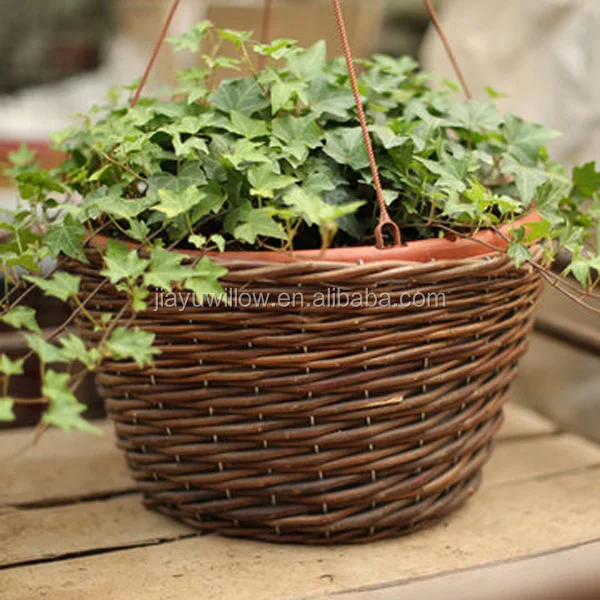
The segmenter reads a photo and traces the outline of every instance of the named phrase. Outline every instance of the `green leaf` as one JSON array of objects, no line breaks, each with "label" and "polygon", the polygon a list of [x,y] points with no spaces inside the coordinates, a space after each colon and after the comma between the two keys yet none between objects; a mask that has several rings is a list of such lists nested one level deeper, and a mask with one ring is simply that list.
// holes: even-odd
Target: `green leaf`
[{"label": "green leaf", "polygon": [[321,146],[323,142],[323,132],[316,122],[316,116],[312,115],[301,117],[288,115],[273,120],[273,136],[288,144],[299,143],[311,149]]},{"label": "green leaf", "polygon": [[42,418],[42,422],[56,427],[64,431],[77,430],[90,433],[101,434],[101,431],[83,419],[80,415],[88,408],[79,402],[69,387],[69,375],[65,373],[58,373],[52,370],[48,370],[43,377],[42,395],[49,400],[49,407]]},{"label": "green leaf", "polygon": [[525,206],[529,206],[536,197],[537,189],[548,180],[548,174],[543,170],[539,168],[526,166],[520,163],[511,156],[506,156],[501,168],[503,173],[514,176],[521,200]]},{"label": "green leaf", "polygon": [[224,290],[219,281],[221,277],[227,274],[228,270],[216,264],[207,257],[203,257],[194,268],[192,272],[192,276],[187,278],[185,282],[185,288],[193,292],[198,299],[202,299],[203,296],[216,296],[224,294]]},{"label": "green leaf", "polygon": [[139,257],[137,249],[131,250],[124,244],[109,239],[104,260],[104,268],[100,274],[108,278],[113,285],[124,280],[130,282],[135,282],[145,271],[150,261]]},{"label": "green leaf", "polygon": [[323,151],[341,165],[348,165],[357,171],[369,167],[369,160],[361,128],[359,127],[339,129],[326,133],[325,137],[326,143]]},{"label": "green leaf", "polygon": [[254,244],[257,237],[264,237],[285,240],[287,237],[281,226],[274,220],[270,209],[251,209],[247,208],[238,211],[236,220],[239,224],[233,229],[233,234],[236,239],[242,242],[250,244]]},{"label": "green leaf", "polygon": [[513,115],[507,115],[502,130],[508,146],[508,153],[518,162],[528,166],[537,166],[540,155],[540,150],[551,141],[561,134],[556,131],[548,129],[540,125],[529,123]]},{"label": "green leaf", "polygon": [[326,63],[327,48],[324,40],[320,40],[308,49],[298,50],[287,58],[287,63],[289,70],[301,79],[314,79],[322,74]]},{"label": "green leaf", "polygon": [[227,29],[217,29],[217,32],[220,37],[225,40],[231,41],[236,49],[239,49],[241,45],[250,40],[252,36],[252,31],[238,31]]},{"label": "green leaf", "polygon": [[94,370],[100,364],[102,357],[99,351],[95,348],[88,349],[82,339],[72,333],[65,336],[61,337],[59,341],[62,347],[60,351],[65,361],[70,362],[80,361],[88,370]]},{"label": "green leaf", "polygon": [[308,104],[308,99],[306,95],[308,87],[307,83],[303,81],[276,81],[271,88],[271,96],[272,114],[274,115],[284,108],[293,108],[295,104],[296,99],[300,99],[304,104]]},{"label": "green leaf", "polygon": [[212,22],[205,20],[195,25],[191,30],[180,36],[167,38],[166,41],[171,44],[172,44],[176,52],[187,50],[196,53],[200,51],[202,43],[208,32],[212,27]]},{"label": "green leaf", "polygon": [[450,120],[454,121],[456,125],[470,131],[495,130],[502,124],[504,120],[503,116],[499,113],[497,107],[493,104],[476,100],[470,100],[463,102],[455,102],[450,105],[449,116]]},{"label": "green leaf", "polygon": [[0,354],[0,373],[4,374],[5,376],[22,375],[23,371],[24,359],[13,360],[9,358],[6,354]]},{"label": "green leaf", "polygon": [[275,191],[283,189],[293,184],[297,181],[295,177],[274,173],[269,165],[263,165],[250,169],[248,173],[248,178],[252,188],[250,191],[251,195],[271,199],[275,197]]},{"label": "green leaf", "polygon": [[13,151],[8,153],[8,159],[11,165],[18,168],[27,167],[33,164],[36,159],[36,152],[31,149],[27,144],[22,143],[17,151]]},{"label": "green leaf", "polygon": [[195,185],[191,185],[182,193],[176,192],[166,189],[160,189],[158,192],[160,199],[160,203],[155,206],[154,209],[164,214],[167,218],[172,219],[180,215],[188,212],[198,205],[206,198],[206,194]]},{"label": "green leaf", "polygon": [[54,257],[63,254],[80,262],[87,263],[89,262],[83,249],[83,240],[87,233],[87,229],[71,215],[67,214],[62,222],[54,224],[49,227],[44,239],[45,244]]},{"label": "green leaf", "polygon": [[529,249],[523,244],[519,242],[514,242],[509,245],[507,253],[510,258],[512,258],[518,268],[527,261],[531,259],[531,253]]},{"label": "green leaf", "polygon": [[304,189],[297,185],[290,188],[284,195],[283,200],[289,206],[293,206],[303,217],[309,225],[327,226],[334,225],[337,220],[343,216],[355,213],[365,202],[359,201],[337,205],[332,205],[325,202],[319,197],[315,195],[307,193]]},{"label": "green leaf", "polygon": [[3,322],[17,329],[26,329],[35,333],[41,333],[40,328],[36,320],[36,314],[35,310],[29,307],[21,306],[17,306],[0,317]]},{"label": "green leaf", "polygon": [[131,330],[124,327],[117,327],[106,342],[106,348],[112,358],[118,360],[133,359],[141,370],[146,366],[152,366],[154,361],[153,356],[161,352],[153,347],[155,338],[155,334],[143,331],[138,328]]},{"label": "green leaf", "polygon": [[590,162],[581,167],[575,167],[573,170],[573,175],[574,193],[577,197],[585,199],[592,199],[600,190],[600,171],[596,171],[596,162]]},{"label": "green leaf", "polygon": [[320,117],[324,114],[328,114],[340,119],[347,120],[349,117],[349,111],[355,107],[355,100],[352,92],[346,88],[341,88],[334,85],[325,77],[320,77],[312,82],[307,92],[309,104],[309,108],[313,114]]},{"label": "green leaf", "polygon": [[64,362],[64,358],[58,347],[47,342],[39,335],[29,334],[25,334],[28,347],[37,354],[41,362],[45,364],[52,363]]},{"label": "green leaf", "polygon": [[148,286],[153,286],[168,291],[173,289],[172,283],[181,281],[190,275],[190,268],[181,265],[184,258],[183,254],[166,250],[162,248],[154,248],[151,254],[150,265],[148,271],[144,277],[144,283]]},{"label": "green leaf", "polygon": [[591,280],[591,270],[589,261],[581,258],[572,261],[563,274],[563,275],[573,274],[580,284],[585,288],[589,287]]},{"label": "green leaf", "polygon": [[391,149],[403,146],[410,138],[406,136],[397,135],[389,126],[383,125],[375,125],[370,128],[371,132],[375,134],[382,144],[385,149]]},{"label": "green leaf", "polygon": [[232,79],[223,81],[217,91],[210,96],[209,100],[215,108],[224,112],[238,111],[249,117],[257,112],[270,106],[270,102],[263,91],[254,79],[247,78],[245,79]]},{"label": "green leaf", "polygon": [[224,155],[224,156],[236,169],[240,169],[244,164],[251,163],[266,163],[271,164],[272,160],[267,153],[267,149],[264,145],[253,142],[247,139],[238,139],[233,147],[233,151]]},{"label": "green leaf", "polygon": [[259,54],[269,56],[276,60],[289,56],[295,52],[296,41],[292,39],[277,39],[267,44],[258,44],[254,45],[253,50]]},{"label": "green leaf", "polygon": [[2,397],[0,400],[0,422],[10,422],[14,421],[16,417],[14,413],[13,408],[15,403],[14,399],[6,397]]},{"label": "green leaf", "polygon": [[252,139],[268,135],[268,130],[267,123],[264,121],[250,118],[235,110],[231,112],[230,117],[232,126],[230,130],[246,138]]},{"label": "green leaf", "polygon": [[55,297],[63,302],[78,295],[81,277],[72,275],[65,272],[56,272],[52,279],[44,279],[32,276],[25,276],[24,279],[33,283],[48,296]]}]

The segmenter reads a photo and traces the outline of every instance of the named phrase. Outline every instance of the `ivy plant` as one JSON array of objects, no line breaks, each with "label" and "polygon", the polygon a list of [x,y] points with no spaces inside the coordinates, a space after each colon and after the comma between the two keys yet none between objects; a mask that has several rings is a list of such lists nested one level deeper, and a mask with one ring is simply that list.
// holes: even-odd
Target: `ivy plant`
[{"label": "ivy plant", "polygon": [[[140,368],[151,364],[157,352],[152,334],[125,325],[117,313],[94,318],[86,306],[95,292],[81,290],[81,279],[68,271],[68,260],[87,263],[89,244],[100,234],[109,240],[102,246],[100,274],[127,296],[129,311],[146,311],[151,294],[159,290],[186,289],[198,295],[219,293],[224,269],[211,261],[209,253],[252,249],[286,251],[373,244],[378,215],[372,176],[344,59],[328,60],[324,41],[304,49],[288,38],[265,44],[252,43],[252,33],[218,29],[204,21],[182,36],[170,40],[176,49],[198,53],[197,66],[177,72],[177,84],[128,107],[127,98],[138,84],[111,92],[108,103],[78,117],[78,124],[52,137],[55,147],[67,157],[57,169],[39,169],[35,154],[25,147],[12,154],[6,171],[14,178],[21,198],[15,211],[6,211],[0,225],[6,238],[0,246],[0,264],[5,286],[1,321],[22,332],[41,364],[43,423],[65,429],[90,430],[74,393],[86,372],[96,370],[105,359],[134,360]],[[569,271],[586,287],[594,286],[600,260],[596,254],[600,203],[600,174],[592,162],[569,172],[551,159],[545,146],[559,133],[510,115],[500,114],[493,101],[496,92],[490,89],[490,102],[459,99],[456,85],[420,71],[412,59],[378,55],[360,62],[359,87],[391,218],[401,227],[404,242],[453,234],[470,235],[482,228],[499,228],[534,210],[543,218],[527,228],[514,229],[508,253],[519,266],[530,259],[530,241],[543,239],[547,261],[562,247],[574,255]],[[71,301],[77,314],[99,333],[97,346],[91,348],[65,326],[44,339],[33,310],[21,305],[27,286],[36,287],[48,296]],[[23,372],[23,361],[0,355],[1,390],[0,421],[14,417],[10,380]],[[191,264],[177,250],[201,250]],[[257,55],[267,64],[259,73],[253,66]],[[227,45],[234,48],[238,57],[224,56]],[[41,268],[53,259],[55,266],[50,272]],[[236,76],[221,80],[224,69]]]}]

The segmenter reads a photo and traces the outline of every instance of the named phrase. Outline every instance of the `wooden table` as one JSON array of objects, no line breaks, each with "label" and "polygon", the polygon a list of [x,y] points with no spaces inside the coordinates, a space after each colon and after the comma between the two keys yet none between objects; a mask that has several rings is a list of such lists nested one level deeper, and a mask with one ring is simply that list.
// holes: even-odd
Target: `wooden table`
[{"label": "wooden table", "polygon": [[484,486],[468,505],[436,527],[402,539],[365,546],[317,548],[280,546],[208,536],[198,537],[189,529],[142,508],[119,453],[114,449],[110,425],[101,425],[108,435],[95,437],[49,431],[37,446],[22,452],[33,436],[30,430],[0,433],[0,452],[3,474],[0,490],[0,600],[242,600],[328,598],[343,600],[436,599],[551,598],[524,594],[543,584],[555,591],[570,577],[580,585],[600,576],[600,448],[576,436],[558,432],[553,424],[517,406],[510,406],[494,457],[486,469]]}]

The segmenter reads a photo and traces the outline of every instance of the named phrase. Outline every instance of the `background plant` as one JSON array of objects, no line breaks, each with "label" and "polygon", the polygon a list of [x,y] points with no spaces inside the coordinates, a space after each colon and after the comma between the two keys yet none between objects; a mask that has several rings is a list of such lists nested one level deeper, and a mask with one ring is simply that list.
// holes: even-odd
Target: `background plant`
[{"label": "background plant", "polygon": [[[177,73],[178,85],[127,109],[120,99],[137,85],[110,93],[110,103],[79,117],[79,124],[54,136],[54,144],[68,155],[62,166],[49,172],[36,167],[35,156],[25,147],[11,155],[8,170],[18,185],[20,200],[16,210],[6,214],[1,226],[7,233],[7,241],[0,246],[0,264],[5,282],[2,321],[24,332],[31,351],[39,356],[43,384],[41,401],[48,405],[42,423],[68,429],[93,429],[83,418],[74,392],[86,372],[97,369],[104,359],[135,360],[140,367],[152,363],[154,335],[126,326],[125,313],[144,311],[156,290],[188,289],[198,295],[221,293],[220,279],[226,271],[208,257],[210,251],[257,249],[283,250],[371,244],[378,215],[371,175],[344,59],[327,60],[323,41],[305,50],[285,38],[266,45],[252,43],[251,33],[216,29],[204,21],[183,36],[171,40],[177,49],[200,53],[200,65]],[[514,231],[508,252],[518,265],[530,259],[529,241],[544,239],[547,261],[562,247],[575,255],[569,269],[585,287],[593,287],[592,275],[600,266],[600,258],[585,248],[595,247],[600,208],[600,174],[591,162],[569,174],[549,157],[546,146],[558,133],[509,115],[501,115],[493,103],[494,91],[489,102],[456,100],[456,86],[419,71],[414,60],[377,55],[361,64],[360,88],[390,213],[407,241],[453,234],[467,235],[483,227],[497,228],[535,209],[543,220]],[[85,249],[92,246],[102,252],[101,274],[129,298],[126,310],[95,320],[86,308],[96,292],[82,292],[80,278],[68,272],[67,260],[88,261]],[[73,302],[75,314],[48,339],[43,339],[33,310],[21,305],[29,284],[48,295]],[[23,361],[0,356],[3,386],[0,419],[13,419],[10,378],[23,372]],[[86,318],[99,334],[99,345],[90,349],[68,327],[76,316]],[[224,69],[250,73],[217,84],[217,71]],[[256,73],[251,59],[256,54],[266,58],[266,68]],[[233,44],[238,58],[225,57],[220,50]],[[193,261],[173,249],[197,250]],[[58,261],[50,273],[41,270],[50,258]],[[96,244],[99,233],[110,238],[107,244]]]}]

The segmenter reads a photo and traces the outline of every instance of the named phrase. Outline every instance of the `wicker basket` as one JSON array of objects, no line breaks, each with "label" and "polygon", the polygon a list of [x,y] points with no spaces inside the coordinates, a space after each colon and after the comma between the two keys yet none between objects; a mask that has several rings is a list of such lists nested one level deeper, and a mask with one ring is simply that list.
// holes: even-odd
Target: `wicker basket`
[{"label": "wicker basket", "polygon": [[[464,502],[478,487],[482,467],[490,455],[493,437],[502,422],[502,409],[526,345],[542,283],[531,267],[518,270],[504,254],[486,257],[413,263],[391,261],[357,264],[317,261],[280,263],[218,258],[230,271],[223,281],[230,294],[248,293],[236,307],[164,307],[134,316],[134,324],[155,333],[162,353],[154,367],[139,371],[134,363],[106,363],[96,378],[132,474],[148,506],[203,531],[280,542],[315,543],[349,543],[375,540],[404,534],[437,521]],[[445,295],[445,306],[390,308],[385,298],[397,303],[416,293]],[[339,289],[348,294],[376,293],[379,301],[345,308],[330,302],[323,306],[320,298],[331,298]],[[125,298],[109,286],[97,296],[95,311],[118,311]],[[82,295],[96,287],[102,279],[93,265],[74,267],[83,276]],[[295,299],[295,307],[275,306],[257,294],[279,299],[283,293]],[[83,335],[93,342],[98,336],[81,322]]]}]

